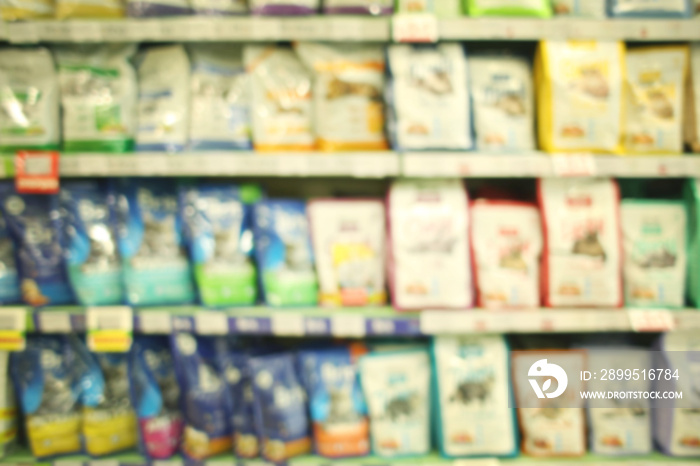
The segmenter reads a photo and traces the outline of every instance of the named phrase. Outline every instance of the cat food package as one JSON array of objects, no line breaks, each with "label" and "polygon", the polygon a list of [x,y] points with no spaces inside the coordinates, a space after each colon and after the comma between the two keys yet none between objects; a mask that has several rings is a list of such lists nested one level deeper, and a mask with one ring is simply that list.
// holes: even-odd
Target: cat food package
[{"label": "cat food package", "polygon": [[[536,351],[511,352],[511,361],[515,396],[521,435],[521,449],[524,454],[537,457],[566,456],[580,456],[586,454],[586,422],[583,402],[577,398],[583,387],[583,383],[578,376],[586,367],[586,352],[582,350]],[[576,374],[577,378],[569,375],[567,381],[567,374]]]},{"label": "cat food package", "polygon": [[181,448],[181,453],[190,461],[200,461],[222,453],[230,453],[232,446],[231,407],[226,387],[218,370],[217,360],[220,347],[214,338],[194,335],[187,333],[176,333],[171,336],[172,352],[176,375],[180,389],[180,402],[184,423],[184,431]]},{"label": "cat food package", "polygon": [[320,6],[320,0],[248,0],[250,10],[253,15],[289,16],[298,15],[312,15],[316,13]]},{"label": "cat food package", "polygon": [[441,336],[434,338],[432,346],[438,404],[437,409],[439,440],[439,447],[442,454],[448,457],[471,456],[514,456],[518,451],[515,414],[511,406],[509,354],[504,336],[488,336]]},{"label": "cat food package", "polygon": [[668,46],[633,48],[628,49],[626,56],[627,76],[625,118],[625,153],[683,153],[683,118],[685,97],[684,92],[688,70],[689,51],[687,46],[682,46]]},{"label": "cat food package", "polygon": [[318,304],[318,284],[315,271],[314,261],[305,202],[300,200],[284,199],[262,201],[254,205],[252,219],[254,238],[254,248],[257,265],[260,272],[264,300],[268,306],[312,306]]},{"label": "cat food package", "polygon": [[700,44],[694,43],[690,45],[690,76],[686,83],[686,93],[684,119],[684,135],[685,141],[693,152],[700,152]]},{"label": "cat food package", "polygon": [[66,265],[69,278],[79,304],[87,306],[106,305],[115,305],[123,303],[125,295],[121,272],[121,262],[118,253],[114,213],[109,203],[106,185],[96,180],[90,181],[69,181],[62,183],[59,196],[61,217],[63,218],[62,241],[65,249]]},{"label": "cat food package", "polygon": [[595,306],[616,307],[621,306],[623,301],[621,273],[622,269],[622,253],[619,213],[619,190],[616,182],[610,179],[556,178],[538,179],[538,195],[542,218],[545,243],[543,255],[542,285],[544,302],[547,307]]},{"label": "cat food package", "polygon": [[473,17],[484,16],[530,16],[546,18],[552,16],[551,0],[520,0],[516,1],[510,0],[464,0],[464,8],[468,15]]},{"label": "cat food package", "polygon": [[540,261],[543,245],[543,240],[540,214],[537,206],[533,204],[511,201],[478,200],[472,204],[470,211],[471,219],[471,240],[474,253],[475,278],[479,308],[489,309],[516,308],[537,308],[540,304]]},{"label": "cat food package", "polygon": [[47,48],[8,48],[0,49],[0,124],[0,151],[10,152],[19,149],[57,149],[59,142],[59,105],[58,84],[53,57]]},{"label": "cat food package", "polygon": [[[126,0],[127,6],[127,17],[163,17],[188,15],[192,14],[191,0]],[[227,3],[228,7],[231,1]],[[232,2],[236,4],[235,0]]]},{"label": "cat food package", "polygon": [[474,109],[474,123],[478,150],[487,151],[535,151],[534,123],[534,99],[532,74],[529,62],[522,58],[511,56],[497,56],[473,55],[469,63],[471,90]]},{"label": "cat food package", "polygon": [[466,54],[462,45],[455,43],[442,43],[435,45],[392,44],[388,46],[387,56],[390,78],[386,96],[389,109],[388,116],[388,126],[393,145],[397,148],[408,150],[442,149],[451,150],[467,150],[473,148],[471,100],[469,94],[469,77]]},{"label": "cat food package", "polygon": [[12,375],[9,369],[10,354],[7,350],[0,353],[0,373],[2,376],[0,379],[0,408],[3,414],[0,420],[0,457],[4,457],[14,450],[17,443],[19,424],[17,401],[13,384]]},{"label": "cat food package", "polygon": [[242,48],[228,42],[227,44],[192,44],[187,47],[191,60],[191,94],[189,126],[190,147],[194,150],[247,150],[252,148],[250,113],[250,82],[243,65]]},{"label": "cat food package", "polygon": [[319,301],[322,306],[356,306],[381,305],[386,302],[384,261],[385,257],[385,214],[384,203],[379,199],[352,200],[316,199],[307,204],[320,290]]},{"label": "cat food package", "polygon": [[123,275],[128,303],[137,306],[179,304],[193,303],[195,297],[190,268],[183,244],[182,227],[179,212],[177,195],[174,183],[169,179],[117,179],[115,204],[119,223],[118,228],[118,241],[122,264]]},{"label": "cat food package", "polygon": [[58,76],[61,94],[63,147],[65,151],[105,152],[126,152],[132,149],[136,125],[137,84],[135,71],[129,61],[135,50],[135,44],[67,45],[56,49],[55,54],[58,64]]},{"label": "cat food package", "polygon": [[245,45],[243,54],[245,66],[250,79],[253,145],[256,151],[313,150],[315,141],[312,124],[311,73],[303,64],[291,48],[272,45]]},{"label": "cat food package", "polygon": [[167,336],[154,336],[138,335],[134,340],[129,358],[129,382],[131,402],[138,420],[140,452],[150,460],[161,460],[169,458],[178,452],[183,429],[182,413],[179,406],[180,390],[176,379],[173,359]]},{"label": "cat food package", "polygon": [[687,226],[685,205],[679,201],[654,201],[629,199],[622,202],[620,215],[623,235],[624,257],[624,288],[626,305],[632,307],[645,306],[669,308],[678,308],[683,307],[685,300],[686,266],[686,236]]},{"label": "cat food package", "polygon": [[121,18],[125,16],[125,8],[124,1],[120,0],[55,0],[55,15],[57,19],[67,19],[82,18],[93,19],[97,18],[102,19],[106,19]]},{"label": "cat food package", "polygon": [[700,307],[700,179],[688,179],[684,190],[687,207],[687,223],[688,227],[687,232],[687,261],[688,267],[687,272],[688,276],[687,283],[688,293],[691,303],[695,306]]},{"label": "cat food package", "polygon": [[652,399],[652,420],[654,440],[664,454],[673,456],[686,457],[700,457],[700,394],[697,389],[700,384],[700,344],[696,330],[668,332],[661,336],[655,347],[661,353],[654,353],[655,356],[652,367],[656,369],[663,369],[664,374],[668,373],[669,377],[659,377],[652,384],[652,390],[666,392],[682,392],[682,399]]},{"label": "cat food package", "polygon": [[0,0],[0,18],[7,22],[22,20],[28,20],[42,18],[52,18],[54,15],[54,2],[51,0]]},{"label": "cat food package", "polygon": [[183,186],[180,191],[180,203],[186,238],[201,302],[206,306],[251,305],[256,301],[256,272],[253,262],[252,251],[253,243],[252,239],[250,203],[260,198],[260,190],[256,186],[246,185],[239,187],[229,184],[203,184],[199,186]]},{"label": "cat food package", "polygon": [[4,217],[1,213],[2,209],[0,207],[0,304],[15,304],[21,301],[20,285],[15,252],[11,235]]},{"label": "cat food package", "polygon": [[253,357],[249,361],[253,384],[255,423],[261,435],[261,447],[262,455],[265,460],[277,463],[284,462],[293,457],[309,453],[311,448],[310,425],[306,409],[306,394],[296,372],[296,362],[293,353],[277,354]]},{"label": "cat food package", "polygon": [[451,308],[466,308],[472,306],[474,300],[472,283],[471,258],[469,243],[469,205],[467,192],[460,180],[399,180],[391,185],[388,196],[390,248],[391,285],[393,305],[400,309]]},{"label": "cat food package", "polygon": [[384,110],[383,105],[384,83],[384,49],[381,45],[353,44],[329,44],[305,42],[295,44],[295,50],[305,65],[314,71],[313,88],[314,116],[317,148],[326,151],[359,150],[380,150],[389,148],[384,136]]},{"label": "cat food package", "polygon": [[73,303],[74,297],[65,268],[64,253],[60,239],[61,221],[57,211],[57,200],[55,195],[38,195],[16,194],[13,185],[3,183],[0,187],[0,210],[4,218],[14,248],[19,276],[22,300],[27,304],[33,306],[55,305]]},{"label": "cat food package", "polygon": [[431,437],[430,413],[431,401],[431,366],[429,354],[424,350],[407,350],[366,355],[360,359],[360,368],[361,382],[367,405],[370,421],[370,436],[372,452],[375,456],[386,457],[417,456],[426,454],[430,451]]},{"label": "cat food package", "polygon": [[330,349],[306,350],[299,353],[299,364],[307,394],[313,431],[315,453],[324,457],[333,458],[368,455],[370,451],[369,436],[369,424],[364,396],[359,381],[356,361],[358,354],[354,353],[352,347],[338,347]]},{"label": "cat food package", "polygon": [[552,4],[553,12],[558,16],[569,16],[587,18],[603,19],[607,17],[606,4],[606,0],[587,0],[583,1],[575,0],[552,0]]},{"label": "cat food package", "polygon": [[538,90],[537,94],[539,147],[549,152],[589,152],[618,153],[622,151],[623,97],[623,85],[625,74],[625,45],[620,42],[570,41],[541,41],[535,58],[535,86]]},{"label": "cat food package", "polygon": [[140,55],[137,68],[138,80],[138,125],[136,135],[136,150],[147,151],[182,151],[187,143],[189,129],[190,103],[190,66],[187,54],[182,45],[168,45],[147,48]]},{"label": "cat food package", "polygon": [[691,17],[693,11],[692,0],[608,0],[609,17],[640,17],[649,18],[672,17]]},{"label": "cat food package", "polygon": [[242,15],[247,13],[248,9],[246,0],[189,0],[195,15],[221,16],[238,15]]},{"label": "cat food package", "polygon": [[394,10],[394,0],[323,0],[324,10],[324,14],[335,14],[366,15],[391,15]]}]

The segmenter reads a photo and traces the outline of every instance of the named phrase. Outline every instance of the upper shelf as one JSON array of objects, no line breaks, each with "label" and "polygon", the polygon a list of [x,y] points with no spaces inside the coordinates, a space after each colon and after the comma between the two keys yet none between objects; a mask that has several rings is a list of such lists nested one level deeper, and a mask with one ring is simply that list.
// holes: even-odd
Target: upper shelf
[{"label": "upper shelf", "polygon": [[[84,42],[247,41],[301,40],[348,41],[390,41],[392,17],[316,16],[291,18],[265,17],[200,17],[151,19],[36,21],[0,24],[0,39],[4,38],[14,43],[58,42]],[[464,18],[438,20],[438,37],[443,40],[527,40],[550,39],[587,39],[645,41],[700,41],[700,18],[682,20],[656,19],[605,19],[599,20],[562,18],[546,19],[494,18]]]}]

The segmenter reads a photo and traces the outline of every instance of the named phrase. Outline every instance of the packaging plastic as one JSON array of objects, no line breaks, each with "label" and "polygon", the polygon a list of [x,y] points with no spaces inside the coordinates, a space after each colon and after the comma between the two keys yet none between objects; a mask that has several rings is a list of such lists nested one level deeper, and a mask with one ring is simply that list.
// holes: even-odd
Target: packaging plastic
[{"label": "packaging plastic", "polygon": [[261,447],[263,459],[277,463],[283,462],[293,457],[309,453],[311,448],[310,426],[305,404],[306,396],[296,371],[295,357],[290,353],[254,357],[249,360],[253,382],[255,422],[261,436]]},{"label": "packaging plastic", "polygon": [[63,149],[67,151],[124,152],[132,150],[136,124],[136,108],[137,92],[136,75],[129,61],[135,50],[134,44],[110,44],[108,45],[88,45],[64,46],[56,49],[55,54],[58,65],[58,75],[61,93]]},{"label": "packaging plastic", "polygon": [[692,16],[692,0],[656,0],[652,1],[646,0],[608,0],[608,12],[610,17],[635,17],[650,18],[673,17],[688,17]]},{"label": "packaging plastic", "polygon": [[535,150],[534,123],[534,97],[531,68],[528,62],[523,58],[513,56],[483,55],[472,55],[469,66],[472,98],[474,111],[474,123],[478,150],[493,151],[531,151]]},{"label": "packaging plastic", "polygon": [[253,15],[289,16],[298,15],[313,15],[318,11],[320,4],[320,0],[248,0],[250,10]]},{"label": "packaging plastic", "polygon": [[54,15],[54,2],[51,0],[0,0],[0,18],[8,22],[20,20],[25,20],[41,18],[52,18]]},{"label": "packaging plastic", "polygon": [[688,59],[689,55],[687,46],[660,46],[656,47],[630,48],[626,53],[627,76],[625,120],[625,153],[683,153],[683,121],[686,81],[688,73]]},{"label": "packaging plastic", "polygon": [[588,18],[603,19],[607,17],[606,0],[586,0],[582,1],[578,0],[552,0],[552,4],[553,12],[557,15],[580,17]]},{"label": "packaging plastic", "polygon": [[548,152],[609,152],[618,153],[622,151],[623,100],[623,84],[625,77],[625,45],[619,42],[571,41],[541,41],[535,58],[535,86],[537,93],[539,146]]},{"label": "packaging plastic", "polygon": [[291,48],[272,45],[247,45],[244,49],[244,62],[251,81],[252,102],[251,106],[253,143],[256,151],[313,150],[315,141],[312,124],[311,75],[309,71],[301,62]]},{"label": "packaging plastic", "polygon": [[320,292],[319,301],[322,306],[353,306],[382,305],[386,302],[384,261],[385,255],[385,211],[383,201],[374,199],[352,200],[316,199],[309,203],[308,210],[313,248],[316,261]]},{"label": "packaging plastic", "polygon": [[542,217],[545,242],[542,276],[544,304],[549,307],[592,306],[617,307],[622,305],[623,298],[621,273],[622,267],[622,251],[619,212],[619,190],[615,181],[608,179],[580,179],[548,178],[538,180],[538,197]]},{"label": "packaging plastic", "polygon": [[623,234],[624,256],[624,270],[625,302],[627,306],[644,307],[680,308],[684,305],[685,299],[686,267],[686,235],[687,227],[685,206],[680,201],[623,200],[621,207],[621,222]]},{"label": "packaging plastic", "polygon": [[323,0],[323,9],[325,14],[339,14],[362,15],[391,15],[394,10],[394,0]]},{"label": "packaging plastic", "polygon": [[253,241],[251,227],[250,203],[258,200],[261,194],[258,187],[249,185],[238,187],[228,184],[203,184],[199,186],[183,186],[180,192],[180,204],[187,242],[201,301],[205,306],[246,305],[254,304],[256,299],[256,272],[253,262]]},{"label": "packaging plastic", "polygon": [[316,277],[305,202],[300,200],[269,200],[260,202],[253,206],[253,227],[255,256],[262,283],[262,290],[266,304],[270,306],[312,306],[318,304],[318,283]]},{"label": "packaging plastic", "polygon": [[390,78],[386,96],[389,109],[388,128],[394,147],[406,150],[443,149],[466,150],[473,148],[471,104],[469,93],[469,77],[466,54],[462,45],[453,43],[441,43],[428,46],[424,45],[394,44],[389,46],[387,54]]},{"label": "packaging plastic", "polygon": [[700,180],[695,179],[691,179],[686,182],[684,193],[687,206],[687,258],[688,264],[687,275],[688,273],[687,282],[688,295],[692,304],[696,306],[700,307]]},{"label": "packaging plastic", "polygon": [[469,242],[469,204],[467,192],[460,180],[403,180],[392,183],[388,194],[390,243],[390,262],[392,298],[395,308],[420,310],[428,308],[466,308],[473,305],[474,297],[472,284],[471,257]]},{"label": "packaging plastic", "polygon": [[194,14],[200,16],[204,15],[215,16],[242,15],[247,13],[248,9],[246,0],[189,0]]},{"label": "packaging plastic", "polygon": [[684,137],[685,141],[693,152],[700,152],[700,44],[690,44],[690,77],[686,82],[686,92],[684,122]]},{"label": "packaging plastic", "polygon": [[137,69],[139,93],[138,112],[138,125],[136,135],[136,150],[145,151],[182,151],[188,143],[190,108],[190,66],[187,54],[182,44],[146,48],[139,57]]},{"label": "packaging plastic", "polygon": [[227,44],[194,44],[187,46],[191,60],[191,97],[189,127],[190,147],[194,150],[224,150],[251,149],[250,82],[242,62],[242,48],[228,42]]},{"label": "packaging plastic", "polygon": [[515,412],[511,407],[510,372],[508,348],[504,336],[474,336],[464,337],[440,336],[433,339],[432,349],[436,382],[438,443],[441,453],[448,457],[471,456],[512,456],[518,452]]},{"label": "packaging plastic", "polygon": [[314,72],[313,86],[314,120],[318,149],[326,151],[359,150],[380,150],[389,148],[384,136],[384,110],[382,96],[384,92],[384,51],[381,46],[348,44],[332,45],[320,43],[302,42],[294,45],[299,58]]},{"label": "packaging plastic", "polygon": [[539,211],[536,205],[522,202],[478,200],[472,204],[470,211],[471,219],[471,242],[474,253],[475,278],[479,307],[488,309],[511,308],[537,308],[540,304],[540,260],[543,244],[542,229]]},{"label": "packaging plastic", "polygon": [[464,9],[471,17],[486,16],[530,16],[547,18],[552,16],[551,0],[464,0]]},{"label": "packaging plastic", "polygon": [[190,268],[183,245],[182,229],[175,186],[171,180],[141,179],[135,180],[117,179],[115,207],[119,222],[118,234],[123,276],[129,304],[141,306],[153,305],[184,304],[193,302],[195,297]]},{"label": "packaging plastic", "polygon": [[13,304],[21,302],[20,285],[15,252],[12,239],[6,222],[3,215],[0,213],[0,303],[5,304]]},{"label": "packaging plastic", "polygon": [[55,0],[55,14],[57,19],[82,18],[94,19],[95,18],[121,18],[125,16],[125,6],[123,0]]},{"label": "packaging plastic", "polygon": [[0,407],[2,414],[2,419],[0,419],[0,457],[4,457],[9,453],[15,449],[18,437],[18,412],[15,392],[12,381],[12,375],[9,369],[10,353],[6,351],[0,353],[0,373],[2,376],[0,379]]},{"label": "packaging plastic", "polygon": [[60,140],[59,123],[58,83],[53,59],[47,48],[8,48],[0,50],[0,125],[0,151],[10,152],[19,149],[57,149]]},{"label": "packaging plastic", "polygon": [[368,408],[370,419],[370,438],[373,455],[383,457],[394,457],[426,455],[430,449],[431,429],[430,425],[431,417],[430,413],[431,397],[430,385],[431,374],[430,357],[426,350],[407,350],[403,351],[370,354],[360,359],[361,382]]},{"label": "packaging plastic", "polygon": [[126,0],[127,4],[127,17],[163,17],[189,15],[193,13],[190,0]]}]

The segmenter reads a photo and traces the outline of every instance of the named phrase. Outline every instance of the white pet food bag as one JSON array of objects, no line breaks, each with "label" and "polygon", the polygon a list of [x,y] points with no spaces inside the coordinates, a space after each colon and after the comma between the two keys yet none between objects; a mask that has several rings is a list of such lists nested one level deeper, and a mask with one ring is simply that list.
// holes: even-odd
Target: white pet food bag
[{"label": "white pet food bag", "polygon": [[469,94],[469,79],[466,54],[462,46],[456,43],[441,43],[436,45],[426,46],[417,46],[406,44],[390,45],[388,49],[388,62],[391,76],[390,87],[387,97],[391,102],[391,117],[389,126],[398,147],[405,150],[445,149],[454,150],[464,150],[473,148],[471,109]]},{"label": "white pet food bag", "polygon": [[168,46],[152,47],[145,50],[138,67],[139,102],[138,109],[138,128],[136,138],[136,149],[144,151],[182,151],[187,143],[189,125],[190,83],[190,66],[187,54],[182,45],[170,45]]},{"label": "white pet food bag", "polygon": [[473,304],[471,264],[468,233],[469,229],[467,192],[460,180],[437,181],[429,180],[401,180],[393,183],[389,191],[389,220],[391,243],[392,294],[394,306],[400,309],[450,308],[466,308]]},{"label": "white pet food bag", "polygon": [[603,19],[607,17],[606,8],[606,0],[553,0],[552,4],[554,12],[556,15]]},{"label": "white pet food bag", "polygon": [[509,352],[504,336],[440,336],[433,339],[433,356],[437,388],[439,433],[439,445],[441,453],[446,457],[469,456],[503,456],[515,454],[518,448],[515,435],[516,427],[514,412],[510,402]]},{"label": "white pet food bag", "polygon": [[534,124],[534,98],[531,67],[524,58],[509,56],[483,56],[473,55],[470,59],[469,67],[471,79],[471,92],[474,109],[474,123],[478,150],[489,151],[530,151],[535,149]]},{"label": "white pet food bag", "polygon": [[610,179],[565,179],[547,178],[538,181],[538,194],[543,224],[545,243],[542,275],[544,300],[547,307],[589,306],[614,307],[622,306],[621,257],[619,210],[619,191],[616,182]]},{"label": "white pet food bag", "polygon": [[385,210],[382,200],[345,200],[319,199],[310,201],[307,209],[310,221],[312,239],[320,288],[319,304],[326,306],[354,306],[381,305],[386,302],[384,261],[385,257]]},{"label": "white pet food bag", "polygon": [[639,307],[652,306],[678,308],[684,306],[686,275],[686,235],[687,223],[685,206],[682,202],[668,201],[624,200],[621,207],[621,222],[623,234],[624,258],[624,280],[625,300],[626,306]]},{"label": "white pet food bag", "polygon": [[370,422],[370,439],[373,454],[382,457],[416,456],[427,454],[430,449],[430,402],[431,365],[428,352],[423,350],[407,350],[394,352],[371,354],[360,359],[360,378],[367,405]]},{"label": "white pet food bag", "polygon": [[59,128],[59,106],[58,83],[54,63],[50,52],[45,48],[8,48],[0,49],[0,149],[9,150],[20,148],[57,148],[60,139]]},{"label": "white pet food bag", "polygon": [[272,45],[246,45],[243,53],[245,66],[250,78],[251,86],[253,143],[256,151],[312,150],[314,146],[314,136],[312,128],[311,74],[291,48]]},{"label": "white pet food bag", "polygon": [[511,201],[478,200],[472,204],[470,212],[471,218],[472,245],[474,253],[476,282],[479,307],[488,309],[511,308],[537,308],[540,304],[540,260],[543,244],[541,220],[537,205]]},{"label": "white pet food bag", "polygon": [[625,113],[625,153],[681,153],[683,149],[683,119],[686,81],[688,70],[688,49],[686,45],[633,48],[629,49],[626,56],[627,70],[626,104]]},{"label": "white pet food bag", "polygon": [[624,76],[624,44],[620,42],[570,41],[540,41],[535,60],[535,79],[537,94],[539,142],[541,148],[549,152],[573,152],[580,151],[621,153],[622,95]]}]

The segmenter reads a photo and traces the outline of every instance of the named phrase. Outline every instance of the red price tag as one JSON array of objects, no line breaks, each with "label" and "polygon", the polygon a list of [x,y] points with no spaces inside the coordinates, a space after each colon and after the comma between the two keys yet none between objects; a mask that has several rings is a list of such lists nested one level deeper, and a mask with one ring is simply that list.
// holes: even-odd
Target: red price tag
[{"label": "red price tag", "polygon": [[15,160],[15,177],[16,189],[18,193],[41,194],[54,194],[58,192],[59,188],[59,153],[55,151],[18,151]]},{"label": "red price tag", "polygon": [[437,42],[439,34],[438,31],[438,22],[435,16],[428,14],[398,14],[393,17],[392,24],[392,35],[395,42],[426,43],[430,43]]}]

